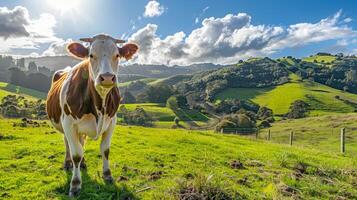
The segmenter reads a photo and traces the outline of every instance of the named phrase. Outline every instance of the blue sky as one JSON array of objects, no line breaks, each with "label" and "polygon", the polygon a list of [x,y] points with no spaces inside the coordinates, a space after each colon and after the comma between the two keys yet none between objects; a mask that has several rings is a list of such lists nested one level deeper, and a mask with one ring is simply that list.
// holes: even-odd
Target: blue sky
[{"label": "blue sky", "polygon": [[[0,2],[0,18],[19,13],[28,13],[24,20],[25,31],[18,27],[20,32],[16,34],[0,33],[0,53],[19,55],[26,55],[30,54],[34,56],[63,54],[64,45],[70,41],[104,32],[116,37],[122,37],[138,43],[144,49],[133,62],[159,64],[187,64],[203,62],[224,63],[233,63],[240,59],[244,59],[254,56],[266,56],[277,57],[289,55],[300,57],[323,51],[335,53],[341,51],[345,53],[357,53],[357,39],[356,35],[357,23],[357,1],[337,1],[328,0],[322,1],[262,1],[255,0],[237,1],[229,0],[211,1],[195,0],[190,1],[174,0],[158,0],[151,3],[152,7],[148,8],[149,0],[78,0],[31,0],[6,0]],[[16,6],[22,6],[19,12],[14,11]],[[151,15],[145,15],[146,9],[150,9]],[[205,25],[202,24],[203,20],[210,18]],[[292,26],[299,24],[296,31]],[[305,34],[307,30],[311,36]]]}]

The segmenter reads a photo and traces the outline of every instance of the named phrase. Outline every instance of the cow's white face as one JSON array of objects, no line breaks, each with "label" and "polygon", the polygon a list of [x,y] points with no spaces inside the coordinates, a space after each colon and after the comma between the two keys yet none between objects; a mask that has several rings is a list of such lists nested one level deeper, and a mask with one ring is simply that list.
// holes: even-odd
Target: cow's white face
[{"label": "cow's white face", "polygon": [[120,58],[119,52],[118,48],[112,39],[95,39],[89,48],[90,75],[93,79],[96,88],[101,89],[106,89],[106,88],[110,89],[118,82],[116,77],[118,70],[118,62]]},{"label": "cow's white face", "polygon": [[105,96],[109,92],[111,88],[117,84],[118,63],[120,58],[124,58],[128,61],[137,51],[139,47],[135,44],[128,43],[122,47],[119,47],[115,44],[119,41],[122,42],[124,41],[116,40],[109,36],[101,34],[91,38],[82,39],[82,40],[90,43],[90,47],[86,48],[82,44],[75,42],[72,43],[67,46],[68,51],[75,57],[81,59],[89,59],[89,69],[90,77],[93,81],[97,91],[101,96]]}]

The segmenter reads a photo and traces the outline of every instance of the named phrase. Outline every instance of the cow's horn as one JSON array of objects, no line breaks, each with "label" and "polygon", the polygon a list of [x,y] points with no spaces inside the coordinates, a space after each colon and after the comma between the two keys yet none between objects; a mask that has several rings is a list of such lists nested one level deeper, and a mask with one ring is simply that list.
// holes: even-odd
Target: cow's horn
[{"label": "cow's horn", "polygon": [[80,38],[80,41],[92,43],[93,42],[93,38]]},{"label": "cow's horn", "polygon": [[114,39],[114,42],[117,43],[125,43],[127,41],[119,39]]}]

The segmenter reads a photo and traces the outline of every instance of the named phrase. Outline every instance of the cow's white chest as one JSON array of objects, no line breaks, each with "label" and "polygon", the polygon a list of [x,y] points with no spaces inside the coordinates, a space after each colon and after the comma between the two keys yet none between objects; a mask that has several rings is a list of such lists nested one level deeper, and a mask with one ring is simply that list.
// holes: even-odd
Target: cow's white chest
[{"label": "cow's white chest", "polygon": [[94,115],[92,114],[84,114],[82,118],[77,121],[78,133],[87,135],[88,136],[94,140],[98,139],[109,127],[113,120],[107,115],[105,115],[99,114],[97,122],[96,119]]}]

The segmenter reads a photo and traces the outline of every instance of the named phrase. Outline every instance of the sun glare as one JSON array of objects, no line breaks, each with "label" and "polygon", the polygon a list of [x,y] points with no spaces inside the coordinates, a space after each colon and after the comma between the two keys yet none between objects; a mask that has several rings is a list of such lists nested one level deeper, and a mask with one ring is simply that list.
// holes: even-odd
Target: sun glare
[{"label": "sun glare", "polygon": [[47,3],[54,9],[59,10],[62,14],[67,12],[72,11],[77,9],[80,3],[80,0],[47,0]]}]

